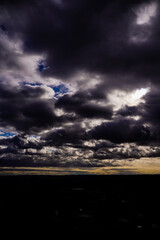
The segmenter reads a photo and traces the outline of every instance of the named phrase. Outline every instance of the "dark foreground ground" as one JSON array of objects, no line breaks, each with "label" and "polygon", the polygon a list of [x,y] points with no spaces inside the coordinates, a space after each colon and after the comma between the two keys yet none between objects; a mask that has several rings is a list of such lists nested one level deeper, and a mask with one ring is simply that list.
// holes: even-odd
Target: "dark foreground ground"
[{"label": "dark foreground ground", "polygon": [[23,240],[23,236],[38,235],[49,235],[52,240],[55,235],[71,236],[78,236],[87,234],[91,236],[108,236],[108,234],[129,234],[130,237],[132,234],[141,235],[150,233],[159,235],[160,231],[160,176],[155,176],[62,176],[51,177],[43,176],[36,176],[0,177],[0,232],[6,235],[15,236],[21,235]]}]

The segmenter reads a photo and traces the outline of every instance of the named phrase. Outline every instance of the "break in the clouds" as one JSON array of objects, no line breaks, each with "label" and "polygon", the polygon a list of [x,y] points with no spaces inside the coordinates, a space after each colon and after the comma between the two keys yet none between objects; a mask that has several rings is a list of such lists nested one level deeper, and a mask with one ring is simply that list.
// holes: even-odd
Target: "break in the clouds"
[{"label": "break in the clouds", "polygon": [[160,12],[160,4],[158,0],[146,1],[139,0],[130,1],[120,0],[116,1],[74,0],[21,1],[15,0],[2,0],[0,4],[0,166],[5,167],[40,167],[44,166],[55,167],[125,167],[132,162],[132,166],[143,159],[158,159],[160,155],[159,147],[160,143],[160,87],[159,83],[160,69],[160,32],[159,28]]}]

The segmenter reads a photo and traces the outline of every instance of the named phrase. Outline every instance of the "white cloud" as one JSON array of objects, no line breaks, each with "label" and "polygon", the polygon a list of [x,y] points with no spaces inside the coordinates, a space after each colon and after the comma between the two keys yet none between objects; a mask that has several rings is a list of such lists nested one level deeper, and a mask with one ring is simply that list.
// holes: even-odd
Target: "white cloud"
[{"label": "white cloud", "polygon": [[140,88],[142,89],[138,89],[132,93],[132,99],[135,100],[141,99],[149,90],[149,88]]},{"label": "white cloud", "polygon": [[143,101],[142,97],[149,91],[149,88],[142,88],[129,92],[124,91],[120,90],[113,90],[108,96],[109,101],[113,106],[114,110],[117,110],[125,106],[125,105],[132,106],[137,106],[140,102],[144,102]]},{"label": "white cloud", "polygon": [[138,7],[134,9],[133,8],[134,15],[135,13],[135,18],[131,25],[129,32],[129,41],[132,43],[137,44],[141,44],[147,42],[151,39],[152,33],[152,28],[157,15],[159,6],[158,1],[154,1],[147,4],[142,4]]},{"label": "white cloud", "polygon": [[149,24],[151,23],[153,18],[156,16],[158,8],[158,3],[159,2],[156,1],[152,2],[148,4],[143,4],[135,11],[137,19],[136,18],[136,22],[138,25]]}]

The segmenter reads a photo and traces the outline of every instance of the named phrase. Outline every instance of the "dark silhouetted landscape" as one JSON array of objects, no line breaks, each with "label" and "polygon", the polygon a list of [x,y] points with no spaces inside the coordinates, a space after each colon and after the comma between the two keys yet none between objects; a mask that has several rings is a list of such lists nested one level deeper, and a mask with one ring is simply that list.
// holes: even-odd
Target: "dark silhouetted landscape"
[{"label": "dark silhouetted landscape", "polygon": [[131,234],[141,235],[151,233],[160,233],[160,198],[159,191],[160,175],[140,175],[138,176],[49,176],[20,176],[0,177],[0,186],[1,192],[0,201],[1,223],[1,230],[7,234],[16,235],[22,234],[30,236],[30,234],[43,235],[49,234],[51,239],[55,234],[68,236],[91,235],[89,236],[97,235],[101,236],[105,234]]}]

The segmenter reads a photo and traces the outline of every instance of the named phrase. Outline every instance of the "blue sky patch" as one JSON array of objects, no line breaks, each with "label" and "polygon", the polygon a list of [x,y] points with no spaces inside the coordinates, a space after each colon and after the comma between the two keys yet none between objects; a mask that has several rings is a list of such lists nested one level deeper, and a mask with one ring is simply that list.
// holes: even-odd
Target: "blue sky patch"
[{"label": "blue sky patch", "polygon": [[8,132],[2,131],[0,131],[0,136],[3,137],[8,137],[15,136],[17,134]]},{"label": "blue sky patch", "polygon": [[54,90],[55,94],[55,97],[58,97],[59,94],[64,94],[68,92],[69,91],[69,87],[68,89],[64,84],[59,84],[61,85],[53,86],[49,86]]},{"label": "blue sky patch", "polygon": [[42,60],[38,62],[38,70],[40,73],[49,68],[49,65],[46,65],[43,60]]},{"label": "blue sky patch", "polygon": [[43,84],[41,83],[37,83],[39,82],[34,83],[22,82],[20,84],[24,85],[37,86],[41,86]]}]

